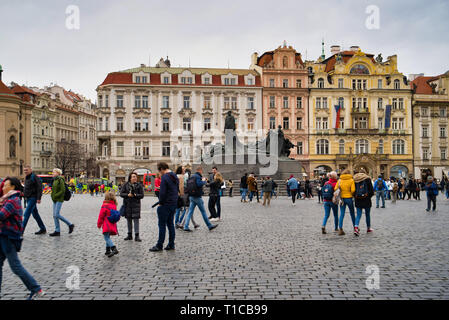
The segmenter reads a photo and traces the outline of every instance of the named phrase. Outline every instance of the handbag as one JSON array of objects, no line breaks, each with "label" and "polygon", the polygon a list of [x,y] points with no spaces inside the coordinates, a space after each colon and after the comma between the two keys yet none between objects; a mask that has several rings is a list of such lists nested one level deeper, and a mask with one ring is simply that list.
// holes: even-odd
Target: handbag
[{"label": "handbag", "polygon": [[121,207],[119,211],[120,212],[120,216],[123,217],[125,216],[126,210],[125,202],[124,202]]},{"label": "handbag", "polygon": [[338,189],[334,191],[334,196],[333,194],[332,202],[337,205],[340,204],[341,200],[341,190],[340,183]]}]

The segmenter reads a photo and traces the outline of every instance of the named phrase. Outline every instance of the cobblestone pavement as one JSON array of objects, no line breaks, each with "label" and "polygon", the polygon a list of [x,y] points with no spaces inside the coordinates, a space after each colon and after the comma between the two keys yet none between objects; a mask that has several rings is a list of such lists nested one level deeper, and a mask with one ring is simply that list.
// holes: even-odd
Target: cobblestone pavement
[{"label": "cobblestone pavement", "polygon": [[[449,299],[449,231],[448,226],[449,202],[439,195],[437,212],[428,214],[425,210],[426,200],[401,201],[394,205],[387,201],[387,209],[373,209],[372,216],[373,234],[367,234],[364,216],[361,225],[361,235],[358,239],[350,232],[352,227],[348,212],[345,221],[346,236],[338,236],[332,232],[333,216],[328,222],[328,234],[322,236],[320,228],[324,209],[314,200],[300,200],[294,208],[286,197],[273,200],[270,209],[255,203],[241,204],[238,197],[222,198],[223,220],[217,229],[209,232],[197,211],[195,216],[201,227],[190,234],[177,230],[176,251],[151,253],[147,250],[156,243],[157,235],[157,216],[150,206],[156,199],[148,196],[143,201],[144,210],[141,221],[141,243],[125,241],[126,221],[119,221],[120,236],[113,239],[119,250],[120,254],[108,259],[104,254],[105,244],[100,231],[95,227],[102,198],[77,194],[71,201],[64,203],[61,213],[77,226],[70,236],[66,226],[61,224],[62,236],[58,238],[33,235],[37,228],[35,221],[31,218],[26,231],[21,258],[24,266],[36,279],[47,293],[45,299]],[[24,299],[27,294],[26,289],[5,262],[2,299]],[[377,265],[379,269],[380,289],[367,290],[367,265]],[[54,230],[49,196],[45,196],[39,210],[50,233]],[[78,266],[80,270],[80,288],[76,290],[66,289],[66,281],[72,273],[66,273],[68,266]]]}]

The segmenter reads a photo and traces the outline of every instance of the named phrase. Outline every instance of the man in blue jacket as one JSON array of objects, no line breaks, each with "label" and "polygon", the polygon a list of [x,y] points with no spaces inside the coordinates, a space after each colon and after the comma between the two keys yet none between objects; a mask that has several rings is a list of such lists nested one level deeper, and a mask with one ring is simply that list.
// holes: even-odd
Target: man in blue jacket
[{"label": "man in blue jacket", "polygon": [[374,183],[374,190],[376,193],[376,208],[379,208],[379,198],[383,199],[382,200],[382,207],[380,208],[385,208],[385,191],[387,190],[387,186],[381,175],[379,175],[377,180]]},{"label": "man in blue jacket", "polygon": [[432,205],[432,211],[436,211],[436,198],[439,192],[438,193],[438,188],[432,176],[428,176],[426,185],[425,185],[424,189],[426,190],[427,200],[427,207],[426,211],[430,212],[431,203]]},{"label": "man in blue jacket", "polygon": [[156,165],[161,176],[161,180],[159,198],[159,205],[157,209],[159,232],[159,236],[157,244],[149,250],[152,252],[162,251],[163,244],[165,240],[166,229],[168,228],[169,234],[169,240],[168,244],[165,248],[165,250],[175,250],[175,238],[174,215],[177,207],[177,203],[179,192],[179,179],[169,168],[168,163],[162,162]]},{"label": "man in blue jacket", "polygon": [[189,211],[186,218],[184,225],[184,231],[190,232],[189,225],[190,220],[193,214],[195,208],[197,205],[201,213],[204,221],[209,229],[210,231],[218,226],[216,225],[212,225],[208,218],[204,207],[204,203],[202,199],[203,191],[203,187],[206,183],[206,179],[202,177],[203,170],[200,165],[197,169],[196,173],[191,176],[187,182],[187,188],[186,192],[188,193],[190,202]]}]

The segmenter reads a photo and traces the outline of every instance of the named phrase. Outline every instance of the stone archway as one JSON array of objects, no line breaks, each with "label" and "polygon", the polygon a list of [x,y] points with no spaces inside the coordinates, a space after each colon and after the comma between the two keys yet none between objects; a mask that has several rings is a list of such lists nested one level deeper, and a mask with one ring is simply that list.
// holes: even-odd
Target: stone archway
[{"label": "stone archway", "polygon": [[358,156],[354,159],[352,167],[353,171],[357,172],[361,169],[363,168],[370,177],[374,177],[377,176],[378,172],[376,162],[373,158],[368,155],[364,154],[365,155],[360,155]]}]

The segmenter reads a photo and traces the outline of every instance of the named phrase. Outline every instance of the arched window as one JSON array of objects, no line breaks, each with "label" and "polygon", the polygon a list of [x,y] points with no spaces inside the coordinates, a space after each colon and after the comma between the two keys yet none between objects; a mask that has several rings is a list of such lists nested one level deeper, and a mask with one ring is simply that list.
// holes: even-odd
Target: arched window
[{"label": "arched window", "polygon": [[400,139],[397,139],[393,141],[393,154],[405,154],[405,141]]},{"label": "arched window", "polygon": [[318,81],[318,88],[324,88],[324,79],[323,78],[319,78]]},{"label": "arched window", "polygon": [[369,152],[369,146],[368,141],[364,139],[361,139],[356,141],[356,154],[370,153]]},{"label": "arched window", "polygon": [[321,139],[317,141],[316,146],[317,154],[329,154],[329,144],[328,140],[324,139]]},{"label": "arched window", "polygon": [[339,154],[345,154],[345,142],[342,138],[340,141],[339,139]]},{"label": "arched window", "polygon": [[380,139],[379,142],[378,148],[378,152],[379,154],[383,154],[384,152],[384,143],[382,139]]},{"label": "arched window", "polygon": [[358,75],[370,74],[369,71],[369,70],[365,65],[359,64],[357,64],[353,66],[350,71],[350,74],[360,74]]},{"label": "arched window", "polygon": [[288,60],[287,56],[284,56],[283,59],[283,68],[288,68]]},{"label": "arched window", "polygon": [[394,89],[399,90],[400,88],[400,80],[396,79],[395,81],[394,79]]}]

